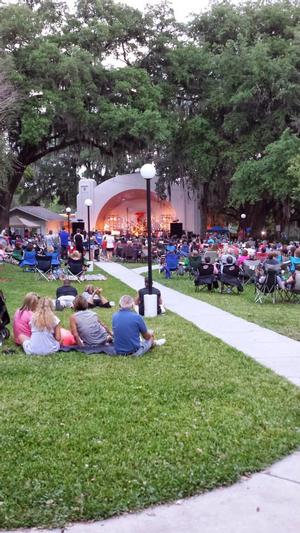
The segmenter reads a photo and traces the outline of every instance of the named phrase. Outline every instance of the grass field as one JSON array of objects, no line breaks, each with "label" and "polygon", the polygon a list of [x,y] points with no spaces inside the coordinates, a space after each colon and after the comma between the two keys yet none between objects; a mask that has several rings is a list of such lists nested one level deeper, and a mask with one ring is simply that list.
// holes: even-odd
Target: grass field
[{"label": "grass field", "polygon": [[[242,475],[257,471],[300,446],[299,390],[248,358],[171,313],[162,316],[148,321],[159,337],[166,336],[167,343],[140,359],[76,354],[60,354],[50,357],[25,357],[19,349],[14,356],[0,355],[1,386],[0,423],[1,427],[0,482],[0,528],[35,526],[62,526],[71,521],[102,518],[125,511],[142,508],[158,502],[169,501],[234,482]],[[32,274],[19,273],[17,267],[1,266],[1,287],[5,292],[11,315],[26,293],[30,290],[54,296],[57,283],[35,282]],[[108,299],[117,301],[121,294],[133,292],[118,281],[111,278],[101,284]],[[113,310],[102,309],[98,312],[109,324]],[[68,325],[68,311],[58,313],[64,324]]]},{"label": "grass field", "polygon": [[153,279],[171,288],[204,301],[249,321],[300,341],[300,308],[299,304],[284,302],[273,304],[269,301],[263,304],[254,304],[254,285],[248,285],[243,293],[239,295],[235,294],[220,294],[219,290],[209,293],[206,289],[196,293],[193,281],[186,275],[182,276],[172,275],[171,279],[167,280],[164,275],[157,271],[153,271]]}]

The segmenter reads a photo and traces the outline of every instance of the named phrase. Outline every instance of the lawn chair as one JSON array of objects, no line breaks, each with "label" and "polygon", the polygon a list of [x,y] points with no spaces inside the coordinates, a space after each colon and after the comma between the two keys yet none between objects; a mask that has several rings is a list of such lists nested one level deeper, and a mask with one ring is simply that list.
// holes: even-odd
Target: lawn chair
[{"label": "lawn chair", "polygon": [[165,272],[165,278],[170,279],[172,272],[178,272],[179,268],[179,256],[176,254],[171,252],[166,255],[165,264],[163,269]]},{"label": "lawn chair", "polygon": [[82,277],[84,273],[84,269],[83,262],[78,260],[72,260],[72,258],[69,258],[68,263],[65,270],[65,274],[72,280],[80,282],[83,281]]},{"label": "lawn chair", "polygon": [[136,262],[137,260],[137,249],[132,246],[126,246],[124,250],[124,261],[127,262]]},{"label": "lawn chair", "polygon": [[6,327],[10,322],[10,317],[6,307],[5,298],[3,293],[0,289],[0,345],[2,345],[3,340],[8,339],[10,335],[9,329]]},{"label": "lawn chair", "polygon": [[224,291],[224,286],[228,287],[228,293],[232,293],[235,286],[237,289],[237,293],[243,292],[243,287],[240,278],[240,270],[238,266],[234,264],[225,264],[223,268],[222,272],[220,276],[221,286],[221,293],[225,292]]},{"label": "lawn chair", "polygon": [[36,254],[35,250],[25,250],[23,258],[19,266],[24,270],[22,271],[35,271],[35,268],[37,264]]},{"label": "lawn chair", "polygon": [[51,253],[47,253],[46,256],[51,258],[51,266],[52,270],[55,270],[59,268],[60,266],[59,251],[57,250],[55,250]]},{"label": "lawn chair", "polygon": [[36,280],[45,280],[48,282],[54,279],[51,266],[51,256],[41,255],[37,255],[36,257],[37,263],[34,268],[36,276]]},{"label": "lawn chair", "polygon": [[195,292],[200,291],[206,288],[210,291],[214,288],[218,288],[218,283],[215,276],[214,271],[214,265],[209,263],[200,264],[197,274],[194,281],[195,288]]},{"label": "lawn chair", "polygon": [[276,298],[278,291],[277,277],[278,273],[276,270],[267,270],[265,274],[264,279],[261,283],[256,282],[255,287],[255,303],[260,303],[260,304],[264,303],[267,299],[271,299],[272,303],[275,304],[276,302]]},{"label": "lawn chair", "polygon": [[293,287],[285,291],[286,296],[288,300],[289,301],[293,303],[300,303],[300,271],[295,271],[295,283]]},{"label": "lawn chair", "polygon": [[186,257],[189,255],[189,245],[187,244],[183,244],[180,249],[180,252],[179,252],[181,256]]},{"label": "lawn chair", "polygon": [[242,265],[241,270],[241,274],[243,281],[243,286],[245,286],[249,284],[250,283],[255,283],[256,277],[256,270],[259,266],[261,261],[257,260],[246,260]]},{"label": "lawn chair", "polygon": [[216,262],[218,258],[218,252],[213,250],[207,250],[204,254],[204,262],[207,256],[208,257],[210,258],[210,263],[212,264]]},{"label": "lawn chair", "polygon": [[200,255],[195,256],[191,255],[189,257],[189,264],[187,268],[189,275],[192,278],[196,277],[198,274],[199,267],[201,266],[202,262],[202,256]]}]

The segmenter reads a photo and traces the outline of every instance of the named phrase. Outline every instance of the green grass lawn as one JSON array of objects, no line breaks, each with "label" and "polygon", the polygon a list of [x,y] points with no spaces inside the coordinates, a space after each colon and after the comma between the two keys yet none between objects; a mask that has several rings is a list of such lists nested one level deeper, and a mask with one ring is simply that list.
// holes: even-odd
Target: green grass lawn
[{"label": "green grass lawn", "polygon": [[157,271],[153,271],[153,279],[171,288],[204,301],[249,321],[300,341],[300,308],[299,304],[284,302],[273,304],[269,301],[262,304],[254,304],[254,284],[246,286],[244,291],[241,295],[233,294],[222,294],[218,291],[209,294],[206,289],[196,293],[193,281],[186,275],[182,276],[172,275],[171,279],[167,280],[164,275]]},{"label": "green grass lawn", "polygon": [[[26,357],[19,351],[13,356],[0,355],[1,388],[0,421],[1,428],[0,481],[0,528],[35,526],[62,526],[71,521],[103,518],[125,511],[143,508],[155,503],[169,501],[232,483],[242,475],[257,471],[300,446],[299,390],[252,360],[171,313],[148,321],[159,337],[166,335],[168,343],[139,359],[76,354],[61,354],[48,357]],[[20,302],[29,289],[53,296],[57,283],[35,282],[32,274],[19,273],[17,267],[3,266],[0,271],[1,287],[5,292],[11,315]],[[100,283],[109,299],[117,301],[121,294],[133,292],[114,278]],[[99,309],[100,316],[109,322],[113,310]],[[58,313],[64,324],[68,324],[68,311]]]}]

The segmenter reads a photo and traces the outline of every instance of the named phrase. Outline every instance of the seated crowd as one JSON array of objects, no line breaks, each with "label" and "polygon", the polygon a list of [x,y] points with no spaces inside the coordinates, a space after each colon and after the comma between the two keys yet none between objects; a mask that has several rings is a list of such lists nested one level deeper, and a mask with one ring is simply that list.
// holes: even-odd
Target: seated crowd
[{"label": "seated crowd", "polygon": [[[72,349],[92,351],[94,353],[106,353],[110,355],[127,355],[140,356],[147,352],[155,344],[163,344],[165,340],[155,341],[153,333],[148,330],[143,318],[134,311],[135,302],[132,297],[126,295],[121,298],[119,303],[120,309],[113,315],[111,328],[101,321],[93,308],[97,306],[106,307],[108,302],[101,294],[101,289],[97,290],[92,286],[87,286],[82,294],[76,294],[68,280],[65,280],[64,285],[57,289],[58,298],[73,297],[72,312],[69,323],[69,330],[61,327],[60,319],[55,315],[55,301],[47,297],[39,297],[36,292],[27,293],[20,308],[16,310],[13,320],[13,337],[16,344],[22,346],[24,351],[28,355],[49,355],[59,351]],[[104,306],[99,302],[103,297]]]},{"label": "seated crowd", "polygon": [[[211,291],[220,287],[222,293],[226,288],[229,293],[235,286],[238,293],[243,291],[243,283],[246,278],[261,285],[265,282],[270,271],[276,271],[276,284],[280,290],[297,290],[300,265],[300,246],[269,245],[263,242],[256,246],[254,242],[238,243],[234,244],[224,243],[218,243],[208,246],[206,242],[194,241],[186,252],[186,243],[182,242],[173,247],[169,246],[169,250],[161,260],[160,271],[165,272],[166,278],[170,277],[173,271],[180,274],[188,273],[193,277],[196,288],[204,285]],[[180,250],[185,247],[184,253]]]}]

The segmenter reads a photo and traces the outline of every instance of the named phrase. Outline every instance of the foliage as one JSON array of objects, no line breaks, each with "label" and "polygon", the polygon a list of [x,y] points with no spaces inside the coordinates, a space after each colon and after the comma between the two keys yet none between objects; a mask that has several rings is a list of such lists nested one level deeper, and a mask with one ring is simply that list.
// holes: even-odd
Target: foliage
[{"label": "foliage", "polygon": [[[159,337],[166,335],[167,343],[140,359],[62,354],[51,357],[26,357],[19,352],[13,356],[0,355],[2,408],[1,413],[0,524],[4,528],[51,525],[64,527],[70,521],[96,519],[209,490],[232,483],[242,476],[261,469],[299,446],[299,390],[245,356],[171,313],[148,321]],[[32,289],[33,274],[16,271],[17,267],[3,265],[2,275],[8,279],[5,291],[10,312],[14,312],[26,292]],[[133,292],[114,278],[101,283],[105,295],[117,301],[122,293]],[[35,283],[35,290],[42,295],[54,295],[57,283]],[[105,322],[110,323],[112,310],[100,309],[98,313]],[[69,313],[66,309],[60,316],[63,324],[67,326]]]},{"label": "foliage", "polygon": [[18,115],[8,133],[10,148],[20,165],[7,179],[7,201],[8,206],[27,166],[50,154],[67,148],[86,145],[97,149],[101,157],[105,156],[112,159],[119,153],[124,158],[146,148],[150,149],[158,142],[163,142],[168,135],[167,121],[160,109],[162,94],[145,69],[126,66],[111,68],[105,64],[112,56],[119,58],[121,50],[132,51],[143,42],[142,15],[137,11],[108,0],[78,3],[77,18],[70,14],[62,3],[39,2],[34,5],[24,4],[1,6],[1,29],[3,50],[9,55],[13,64],[11,79],[20,90],[23,96]]},{"label": "foliage", "polygon": [[[189,176],[189,186],[197,191],[203,216],[204,228],[208,209],[225,214],[239,209],[242,200],[237,193],[239,171],[266,152],[266,147],[280,141],[282,133],[288,128],[299,137],[300,87],[299,59],[300,49],[300,7],[296,1],[254,2],[236,6],[225,1],[215,3],[205,12],[193,18],[189,24],[178,24],[167,1],[149,7],[145,14],[111,0],[80,0],[72,14],[64,4],[48,0],[1,6],[0,25],[3,51],[9,58],[12,66],[10,78],[23,97],[17,117],[7,132],[11,152],[19,163],[7,180],[7,193],[0,203],[8,206],[26,167],[53,153],[74,151],[74,159],[87,161],[86,174],[100,181],[118,172],[129,172],[145,160],[155,160],[161,175],[160,192],[173,180]],[[270,190],[267,199],[248,181],[242,180],[243,195],[256,205],[244,204],[250,226],[278,202]],[[282,201],[278,211],[288,212],[288,205]],[[58,195],[65,184],[62,178],[61,186],[56,176]]]},{"label": "foliage", "polygon": [[298,137],[289,130],[285,130],[277,142],[272,143],[267,146],[264,153],[257,158],[245,162],[240,165],[233,177],[233,185],[232,192],[233,200],[243,203],[249,202],[252,203],[264,198],[273,198],[283,203],[288,202],[293,198],[300,200],[300,196],[297,197],[297,188],[299,191],[299,174],[296,169],[300,150],[300,138]]}]

